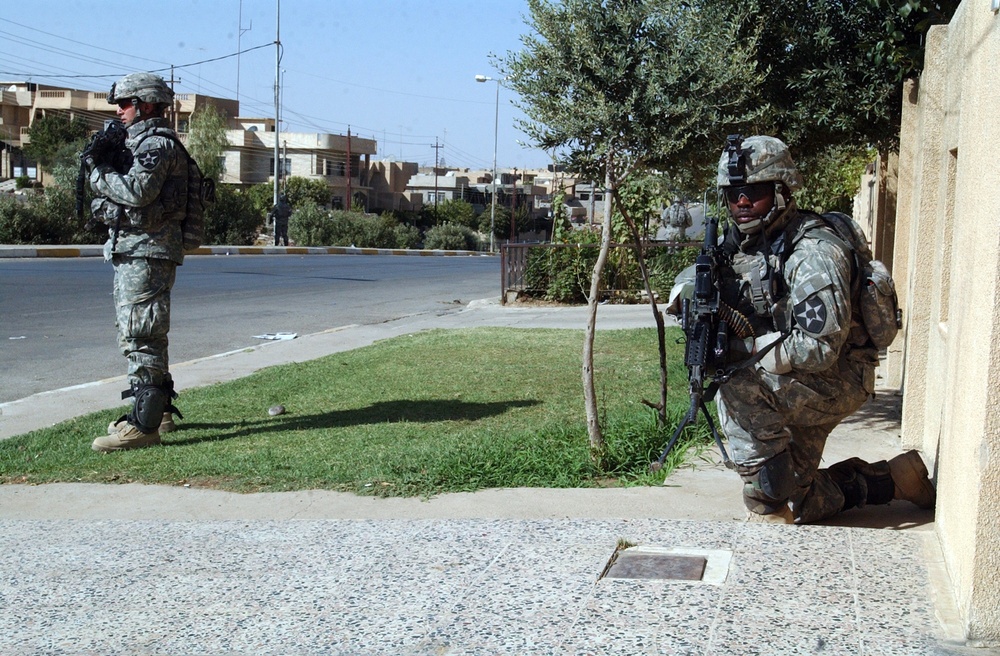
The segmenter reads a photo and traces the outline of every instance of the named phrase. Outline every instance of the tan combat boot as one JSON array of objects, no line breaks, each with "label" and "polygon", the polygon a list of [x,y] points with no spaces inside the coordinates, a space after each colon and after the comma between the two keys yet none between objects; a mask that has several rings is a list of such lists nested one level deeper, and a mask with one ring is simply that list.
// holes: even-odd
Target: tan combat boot
[{"label": "tan combat boot", "polygon": [[[174,421],[170,412],[165,412],[158,430],[160,434],[171,432],[177,429]],[[127,417],[124,415],[116,420],[111,422],[108,427],[108,434],[110,435],[116,433],[127,421]]]},{"label": "tan combat boot", "polygon": [[175,431],[177,428],[175,423],[170,412],[165,412],[158,430],[161,434]]},{"label": "tan combat boot", "polygon": [[929,478],[927,469],[919,454],[916,450],[912,450],[888,460],[888,465],[894,486],[894,494],[893,499],[906,500],[924,509],[935,508],[936,492]]},{"label": "tan combat boot", "polygon": [[794,515],[789,507],[786,503],[780,509],[773,513],[767,514],[759,514],[748,510],[746,519],[747,523],[761,523],[784,524],[794,524]]},{"label": "tan combat boot", "polygon": [[138,428],[125,421],[116,423],[116,429],[111,435],[97,437],[92,444],[92,450],[100,452],[108,452],[146,447],[160,444],[160,436],[158,430],[151,433],[142,433]]}]

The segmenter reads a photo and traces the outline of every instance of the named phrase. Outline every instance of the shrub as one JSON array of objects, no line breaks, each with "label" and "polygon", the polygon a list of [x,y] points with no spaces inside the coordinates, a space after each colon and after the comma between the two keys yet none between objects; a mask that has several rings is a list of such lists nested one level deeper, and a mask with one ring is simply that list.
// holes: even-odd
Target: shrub
[{"label": "shrub", "polygon": [[424,245],[425,249],[456,250],[477,250],[479,243],[479,239],[475,232],[466,227],[447,223],[429,229],[425,234]]},{"label": "shrub", "polygon": [[289,234],[296,244],[308,246],[352,246],[370,248],[410,248],[419,243],[420,233],[415,227],[400,224],[392,214],[386,213],[379,216],[339,210],[326,210],[307,199],[292,215],[289,226]]},{"label": "shrub", "polygon": [[[539,246],[529,248],[524,277],[525,291],[531,295],[562,303],[585,303],[590,289],[592,272],[598,256],[599,233],[588,231],[576,231],[570,237],[581,247],[565,246]],[[660,247],[647,249],[645,256],[652,290],[665,300],[678,273],[693,262],[699,250],[695,248],[675,249]],[[645,289],[633,248],[621,245],[611,251],[602,276],[602,290],[621,293],[638,292]]]},{"label": "shrub", "polygon": [[216,202],[206,211],[204,244],[251,245],[255,243],[260,228],[263,223],[263,218],[255,207],[252,199],[249,195],[230,185],[217,185]]}]

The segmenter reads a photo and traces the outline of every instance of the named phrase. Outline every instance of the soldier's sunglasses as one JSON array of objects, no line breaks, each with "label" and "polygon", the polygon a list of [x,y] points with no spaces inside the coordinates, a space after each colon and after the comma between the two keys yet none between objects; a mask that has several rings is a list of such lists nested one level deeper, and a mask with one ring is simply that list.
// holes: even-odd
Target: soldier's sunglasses
[{"label": "soldier's sunglasses", "polygon": [[764,182],[724,188],[727,201],[732,204],[737,204],[742,196],[745,196],[752,204],[769,197],[774,192],[774,184],[769,182]]}]

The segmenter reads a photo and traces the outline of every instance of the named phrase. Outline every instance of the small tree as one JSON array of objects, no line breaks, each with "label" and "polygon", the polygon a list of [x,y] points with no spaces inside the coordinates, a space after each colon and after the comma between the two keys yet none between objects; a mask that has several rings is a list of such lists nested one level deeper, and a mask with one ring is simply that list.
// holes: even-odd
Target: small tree
[{"label": "small tree", "polygon": [[438,218],[441,223],[450,223],[463,226],[474,229],[478,227],[474,209],[472,205],[466,201],[459,199],[448,199],[438,203],[437,214]]},{"label": "small tree", "polygon": [[[501,68],[507,83],[519,93],[528,119],[520,125],[537,146],[561,154],[568,167],[586,179],[603,180],[606,194],[601,246],[592,276],[583,354],[583,380],[590,448],[599,462],[604,448],[593,376],[593,348],[602,271],[607,262],[612,230],[612,209],[619,199],[617,190],[635,170],[666,160],[699,144],[715,144],[719,137],[705,132],[706,126],[731,123],[763,112],[750,95],[733,91],[753,86],[759,78],[753,56],[756,41],[751,37],[739,38],[718,26],[742,22],[739,6],[706,8],[686,0],[565,0],[557,4],[544,0],[528,0],[532,33],[521,38],[525,48],[502,59]],[[665,347],[662,317],[649,294],[660,337],[662,400],[666,395]],[[628,213],[622,213],[639,250],[639,233]]]},{"label": "small tree", "polygon": [[190,130],[188,140],[188,150],[199,166],[205,177],[216,181],[220,180],[223,172],[222,157],[229,145],[226,133],[227,126],[224,118],[213,105],[207,105],[192,115],[190,121]]},{"label": "small tree", "polygon": [[59,114],[53,114],[38,118],[33,122],[28,131],[30,142],[23,147],[25,155],[35,160],[44,168],[50,171],[56,162],[59,152],[67,144],[76,144],[81,147],[83,142],[89,131],[86,121],[78,116],[71,119],[67,116]]},{"label": "small tree", "polygon": [[291,206],[295,209],[309,200],[320,207],[329,207],[331,198],[330,189],[324,180],[294,176],[287,179],[285,183],[285,193]]}]

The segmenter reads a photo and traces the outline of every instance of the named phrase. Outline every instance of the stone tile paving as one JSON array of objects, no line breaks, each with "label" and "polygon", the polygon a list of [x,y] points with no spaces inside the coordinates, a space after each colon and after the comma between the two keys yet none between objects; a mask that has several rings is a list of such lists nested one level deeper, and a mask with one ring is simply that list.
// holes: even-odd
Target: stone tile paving
[{"label": "stone tile paving", "polygon": [[[945,653],[933,609],[920,533],[825,526],[792,527],[678,520],[495,520],[97,521],[0,521],[0,655],[171,654],[450,654],[656,654],[704,656],[796,654],[906,656]],[[599,578],[620,539],[642,545],[732,552],[729,572],[722,583]]]}]

